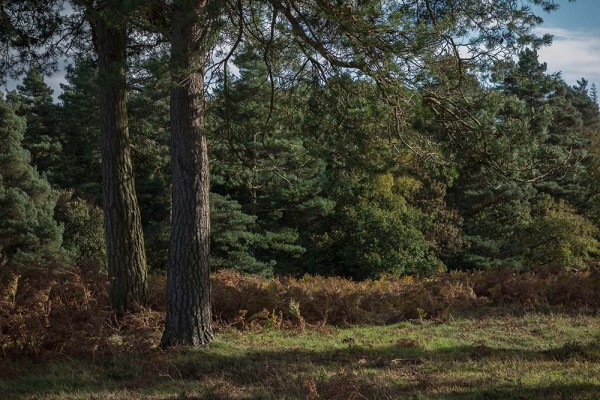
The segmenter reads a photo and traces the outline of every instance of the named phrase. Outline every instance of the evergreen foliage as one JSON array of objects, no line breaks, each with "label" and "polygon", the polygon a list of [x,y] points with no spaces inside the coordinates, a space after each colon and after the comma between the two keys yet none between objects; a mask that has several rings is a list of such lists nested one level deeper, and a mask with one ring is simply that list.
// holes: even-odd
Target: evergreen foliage
[{"label": "evergreen foliage", "polygon": [[[241,212],[255,218],[254,233],[262,238],[252,252],[245,256],[251,259],[256,258],[270,269],[280,273],[299,273],[298,259],[306,252],[299,234],[300,224],[309,224],[310,213],[317,213],[322,201],[319,194],[324,164],[322,160],[310,154],[306,140],[302,138],[298,128],[301,118],[298,99],[290,93],[273,93],[267,78],[267,71],[258,62],[261,56],[250,48],[235,59],[241,75],[237,78],[230,77],[231,82],[227,87],[223,85],[215,95],[215,104],[211,111],[209,125],[211,131],[213,164],[211,165],[213,177],[212,188],[216,195],[227,196],[242,205]],[[276,102],[271,102],[271,95],[277,96]]]},{"label": "evergreen foliage", "polygon": [[0,98],[0,215],[0,246],[10,265],[21,265],[31,263],[40,264],[45,260],[50,260],[62,255],[61,247],[63,228],[52,218],[58,194],[30,163],[30,154],[21,146],[26,127],[24,118],[17,116],[11,106],[4,100]]},{"label": "evergreen foliage", "polygon": [[[526,9],[515,10],[513,2],[429,2],[429,9],[407,2],[401,7],[379,8],[378,3],[367,1],[338,13],[339,6],[308,2],[305,10],[283,4],[241,4],[243,31],[225,29],[210,40],[231,39],[231,54],[214,51],[224,68],[207,73],[206,122],[210,156],[211,242],[212,270],[232,269],[260,275],[339,275],[360,279],[391,275],[427,275],[448,269],[496,269],[507,265],[520,271],[553,264],[572,269],[583,269],[600,256],[600,116],[596,87],[582,78],[572,87],[558,74],[548,74],[536,51],[548,38],[534,38],[528,30],[540,21]],[[41,61],[25,64],[34,21],[20,26],[15,19],[19,8],[41,17],[40,43],[51,41],[54,30],[85,16],[82,5],[74,7],[72,16],[61,18],[55,1],[45,5],[13,0],[0,7],[0,17],[13,24],[0,34],[0,45],[23,49],[7,68],[26,72],[21,84],[2,102],[2,162],[0,187],[3,211],[1,247],[12,264],[67,254],[82,265],[92,259],[104,264],[106,253],[102,231],[99,97],[101,92],[98,62],[84,45],[68,68],[59,105],[42,77],[50,65]],[[168,62],[162,41],[170,3],[137,1],[122,5],[127,18],[116,17],[115,23],[131,24],[128,54],[132,68],[125,77],[132,164],[150,268],[161,270],[167,267],[172,205]],[[474,47],[503,45],[498,54],[519,57],[485,57],[457,60],[452,35],[468,38]],[[480,10],[471,17],[510,22],[510,27],[498,23],[479,33],[463,19],[465,10]],[[272,32],[260,32],[258,21],[277,20]],[[90,36],[86,29],[76,32],[77,42]],[[532,1],[551,10],[556,6],[550,1]]]},{"label": "evergreen foliage", "polygon": [[9,93],[7,100],[13,105],[18,116],[26,117],[27,125],[23,140],[23,147],[30,152],[32,164],[37,168],[38,172],[46,174],[48,179],[54,184],[59,167],[59,161],[62,157],[61,134],[59,123],[59,108],[53,101],[53,91],[45,82],[43,76],[35,67],[31,67],[23,79],[22,84],[17,86],[17,91]]},{"label": "evergreen foliage", "polygon": [[261,261],[257,260],[257,253],[263,248],[269,248],[268,237],[258,232],[257,217],[244,213],[240,204],[236,201],[214,193],[211,196],[211,223],[212,227],[211,238],[211,266],[214,270],[225,269],[233,269],[243,272],[268,276],[272,275],[275,260]]},{"label": "evergreen foliage", "polygon": [[63,102],[60,111],[60,123],[63,141],[62,145],[63,151],[60,166],[60,185],[64,188],[70,188],[74,190],[76,196],[88,199],[97,204],[101,204],[101,181],[100,126],[98,103],[97,68],[95,62],[89,58],[81,57],[75,59],[73,64],[67,66],[65,78],[66,83],[60,85],[63,92],[58,98]]},{"label": "evergreen foliage", "polygon": [[[573,258],[567,261],[567,255],[553,257],[571,266],[584,264],[596,252],[592,230],[587,229],[585,211],[590,205],[590,168],[593,158],[590,154],[590,137],[595,136],[585,129],[577,103],[585,104],[590,101],[583,89],[571,88],[557,75],[546,75],[546,65],[539,63],[536,50],[526,50],[520,54],[519,62],[498,64],[495,74],[496,87],[486,90],[480,89],[484,97],[476,95],[470,100],[475,106],[466,111],[465,120],[470,120],[469,114],[478,116],[475,126],[456,124],[449,125],[446,121],[455,118],[444,114],[438,120],[440,124],[429,126],[439,130],[441,139],[459,165],[459,177],[451,189],[451,198],[464,219],[463,229],[469,244],[468,248],[448,263],[453,268],[489,269],[507,265],[520,270],[554,262],[552,257],[542,257],[541,254],[553,254],[557,247],[570,245],[577,235],[583,235],[586,246],[576,246],[579,250],[572,252]],[[548,197],[558,205],[564,218],[568,214],[580,219],[583,231],[571,229],[572,236],[554,240],[546,240],[533,245],[531,234],[539,230],[541,204],[548,204]],[[547,213],[545,219],[557,217],[557,212]]]},{"label": "evergreen foliage", "polygon": [[170,139],[169,128],[169,104],[166,84],[161,79],[161,70],[152,70],[153,64],[149,63],[148,67],[151,74],[145,79],[132,91],[129,101],[129,122],[132,147],[132,160],[134,168],[136,186],[142,219],[149,269],[163,270],[167,267],[171,209],[171,185],[169,143]]}]

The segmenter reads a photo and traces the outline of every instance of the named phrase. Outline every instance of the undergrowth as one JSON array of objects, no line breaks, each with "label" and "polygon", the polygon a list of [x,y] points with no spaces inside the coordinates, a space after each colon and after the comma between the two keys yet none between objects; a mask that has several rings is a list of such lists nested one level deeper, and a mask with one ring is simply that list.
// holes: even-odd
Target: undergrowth
[{"label": "undergrowth", "polygon": [[[388,278],[371,281],[355,282],[340,278],[307,276],[301,279],[287,278],[266,279],[225,270],[212,275],[213,312],[216,330],[238,329],[243,331],[266,330],[271,328],[326,329],[330,326],[362,325],[371,324],[381,325],[408,320],[423,321],[428,320],[443,321],[463,315],[482,315],[489,309],[505,308],[514,311],[550,311],[563,309],[594,313],[600,306],[600,273],[595,271],[571,273],[520,273],[506,270],[494,272],[462,272],[442,274],[432,278]],[[164,316],[166,279],[162,274],[150,277],[150,302],[146,309],[117,318],[112,313],[107,300],[107,277],[92,268],[78,268],[66,269],[30,268],[11,271],[5,266],[0,273],[0,344],[5,357],[28,355],[38,358],[62,356],[99,355],[133,351],[143,352],[156,347],[160,337]]]}]

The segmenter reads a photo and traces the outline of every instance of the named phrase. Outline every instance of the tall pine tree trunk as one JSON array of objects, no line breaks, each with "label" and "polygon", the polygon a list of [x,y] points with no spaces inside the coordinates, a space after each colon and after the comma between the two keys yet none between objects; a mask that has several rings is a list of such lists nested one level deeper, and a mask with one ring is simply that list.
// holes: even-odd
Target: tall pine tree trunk
[{"label": "tall pine tree trunk", "polygon": [[171,50],[171,69],[173,85],[170,97],[170,107],[172,146],[171,154],[172,172],[172,223],[167,290],[167,307],[166,324],[161,343],[162,347],[177,345],[201,346],[211,341],[213,337],[211,323],[209,245],[210,223],[209,200],[209,174],[207,144],[204,121],[205,104],[204,95],[204,77],[206,24],[202,25],[205,7],[205,1],[180,0],[173,3]]},{"label": "tall pine tree trunk", "polygon": [[101,94],[100,100],[102,167],[105,234],[107,248],[109,281],[109,299],[114,310],[119,313],[129,310],[134,310],[147,302],[147,268],[140,212],[136,195],[131,158],[131,148],[128,127],[126,74],[126,56],[127,34],[124,28],[101,17],[95,16],[89,19],[92,27],[94,45],[98,55]]}]

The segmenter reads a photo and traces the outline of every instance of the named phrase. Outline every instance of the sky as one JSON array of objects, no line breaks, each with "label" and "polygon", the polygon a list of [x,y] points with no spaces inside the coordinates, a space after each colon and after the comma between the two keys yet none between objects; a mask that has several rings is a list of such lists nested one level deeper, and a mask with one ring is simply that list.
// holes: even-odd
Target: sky
[{"label": "sky", "polygon": [[[546,62],[548,66],[548,73],[561,72],[563,79],[568,83],[573,85],[583,77],[600,88],[600,0],[577,0],[573,2],[566,0],[555,0],[561,5],[558,10],[549,14],[543,12],[540,7],[538,14],[544,19],[544,23],[534,31],[540,35],[548,33],[554,36],[553,45],[543,48],[539,52],[540,61]],[[56,99],[61,92],[59,84],[64,83],[64,67],[54,75],[46,78],[46,81],[53,90]],[[8,90],[14,90],[16,82],[9,82]]]},{"label": "sky", "polygon": [[536,33],[541,34],[548,33],[554,36],[553,45],[540,49],[539,54],[540,61],[547,62],[549,73],[561,71],[563,79],[570,84],[574,84],[583,77],[600,88],[600,0],[577,0],[573,3],[566,0],[557,0],[561,7],[551,14],[541,13],[544,23],[536,29]]}]

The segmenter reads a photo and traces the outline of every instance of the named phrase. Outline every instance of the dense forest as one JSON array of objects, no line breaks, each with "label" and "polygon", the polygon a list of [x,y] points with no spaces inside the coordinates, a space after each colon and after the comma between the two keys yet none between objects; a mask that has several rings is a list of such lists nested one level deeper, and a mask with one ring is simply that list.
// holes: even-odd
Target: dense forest
[{"label": "dense forest", "polygon": [[[441,271],[461,269],[490,269],[506,266],[521,270],[554,264],[571,269],[583,269],[599,251],[598,152],[600,121],[595,89],[582,79],[576,87],[568,86],[558,75],[548,75],[535,50],[524,50],[515,62],[501,66],[487,88],[472,87],[470,107],[460,119],[426,94],[410,93],[414,108],[404,110],[399,122],[390,106],[379,100],[375,84],[355,81],[343,75],[326,82],[310,80],[273,92],[255,51],[248,49],[233,61],[239,72],[231,77],[226,94],[222,80],[216,81],[209,97],[207,120],[211,169],[211,269],[225,268],[264,275],[339,275],[356,279],[375,278],[384,275],[428,275]],[[99,112],[95,84],[97,68],[93,60],[82,57],[69,66],[58,104],[37,68],[29,69],[22,83],[3,100],[3,209],[2,234],[3,254],[13,266],[46,260],[104,265],[106,260],[102,216]],[[170,218],[170,175],[168,103],[156,76],[152,76],[132,89],[129,107],[133,165],[150,271],[166,269]],[[478,114],[471,132],[468,112]],[[411,143],[420,138],[423,148]]]},{"label": "dense forest", "polygon": [[[551,39],[532,35],[530,30],[542,21],[528,5],[516,6],[516,2],[440,1],[279,2],[85,1],[43,3],[13,0],[1,3],[3,76],[20,76],[18,87],[0,98],[0,241],[2,259],[10,269],[31,267],[92,269],[108,275],[111,303],[116,311],[133,310],[147,300],[146,275],[168,271],[167,329],[162,344],[205,343],[211,340],[210,327],[190,335],[177,330],[207,324],[208,271],[230,269],[266,277],[320,275],[364,280],[393,276],[429,276],[455,270],[584,270],[600,257],[600,114],[597,89],[583,77],[574,87],[549,71],[536,52]],[[70,57],[58,100],[43,78],[55,65],[59,55]],[[194,321],[178,323],[179,300],[191,307]],[[557,6],[551,1],[531,1],[551,12]]]}]

